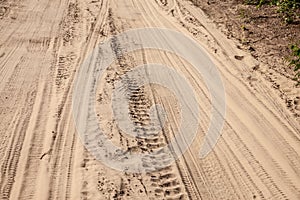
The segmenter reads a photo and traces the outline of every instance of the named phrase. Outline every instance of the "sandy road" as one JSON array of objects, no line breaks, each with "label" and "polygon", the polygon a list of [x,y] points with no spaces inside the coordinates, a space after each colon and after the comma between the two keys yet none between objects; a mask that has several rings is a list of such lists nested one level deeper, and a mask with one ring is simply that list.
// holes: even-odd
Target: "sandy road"
[{"label": "sandy road", "polygon": [[[235,42],[227,39],[201,11],[187,2],[170,1],[166,4],[162,1],[130,0],[70,1],[46,0],[34,1],[25,0],[17,2],[3,2],[7,10],[0,21],[0,81],[0,117],[0,164],[1,168],[0,191],[0,199],[135,199],[139,198],[152,199],[300,199],[300,124],[286,108],[269,83],[259,76],[249,78],[250,70],[258,63],[251,56],[237,48]],[[163,63],[181,72],[188,79],[198,95],[201,114],[198,136],[183,157],[171,166],[160,171],[144,174],[134,174],[115,171],[107,167],[97,160],[84,148],[77,135],[72,114],[72,90],[75,78],[81,63],[98,44],[111,36],[131,28],[160,27],[169,28],[191,36],[206,49],[220,71],[226,91],[227,112],[222,136],[213,152],[203,159],[198,159],[198,153],[208,127],[210,116],[210,101],[209,94],[200,75],[195,72],[188,62],[170,53],[152,50],[145,50],[125,55],[116,60],[108,70],[106,78],[101,81],[97,93],[96,105],[100,124],[116,144],[131,151],[144,152],[164,146],[173,136],[173,130],[177,128],[179,108],[175,97],[164,88],[157,86],[139,88],[133,83],[128,83],[128,87],[133,95],[129,98],[129,107],[132,119],[143,126],[149,122],[147,111],[152,104],[160,103],[168,113],[167,123],[163,133],[152,139],[142,139],[130,138],[118,131],[116,124],[112,119],[112,112],[109,108],[114,81],[137,65],[149,63]],[[123,53],[116,42],[111,46],[116,54]],[[235,59],[235,55],[244,56],[242,60]],[[94,55],[95,60],[102,60],[98,55]]]}]

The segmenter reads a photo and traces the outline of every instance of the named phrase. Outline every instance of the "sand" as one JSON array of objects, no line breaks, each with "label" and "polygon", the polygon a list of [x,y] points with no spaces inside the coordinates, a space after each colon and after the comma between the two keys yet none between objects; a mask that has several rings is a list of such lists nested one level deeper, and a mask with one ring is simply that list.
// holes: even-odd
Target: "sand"
[{"label": "sand", "polygon": [[[0,199],[178,199],[300,199],[300,129],[299,120],[280,97],[278,89],[260,73],[252,73],[255,66],[260,66],[260,71],[266,67],[248,52],[238,48],[238,41],[230,39],[198,8],[186,1],[169,1],[166,7],[162,2],[153,0],[69,1],[46,0],[32,1],[17,1],[1,1],[0,20],[0,120],[0,165],[1,169],[0,190]],[[171,53],[158,50],[144,49],[126,54],[115,44],[111,45],[117,52],[122,54],[105,73],[105,77],[99,80],[95,94],[95,111],[100,126],[115,145],[134,153],[145,153],[166,145],[180,126],[180,106],[176,96],[166,88],[153,84],[137,89],[134,84],[130,85],[133,96],[128,99],[130,115],[136,123],[147,124],[150,118],[145,114],[153,104],[159,104],[166,110],[166,122],[161,133],[151,139],[130,137],[119,130],[111,109],[114,82],[136,66],[149,63],[160,63],[171,66],[187,79],[194,90],[199,104],[200,115],[196,138],[183,155],[171,165],[162,169],[145,173],[133,173],[115,170],[95,158],[93,154],[86,149],[77,131],[72,108],[75,81],[82,65],[89,55],[93,55],[94,62],[106,59],[93,51],[97,46],[117,34],[134,28],[159,27],[177,31],[195,40],[207,53],[217,68],[224,84],[226,99],[226,112],[222,134],[213,150],[205,158],[199,158],[199,151],[203,143],[211,117],[211,98],[204,80],[189,62]],[[292,84],[280,74],[275,72],[271,76],[287,85]],[[300,93],[299,89],[290,87],[288,92],[299,98]],[[176,86],[176,81],[170,77],[163,77]],[[299,101],[294,100],[295,106],[299,109]],[[184,44],[178,42],[178,48],[184,48]]]}]

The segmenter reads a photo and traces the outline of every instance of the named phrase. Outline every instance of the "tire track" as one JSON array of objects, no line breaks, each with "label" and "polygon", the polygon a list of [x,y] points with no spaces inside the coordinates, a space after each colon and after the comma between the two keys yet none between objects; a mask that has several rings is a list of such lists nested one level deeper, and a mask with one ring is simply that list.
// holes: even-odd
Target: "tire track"
[{"label": "tire track", "polygon": [[[56,125],[54,129],[52,138],[53,138],[50,148],[44,155],[50,155],[51,159],[51,173],[49,199],[54,199],[64,194],[65,198],[71,198],[70,190],[71,192],[72,172],[73,172],[72,167],[75,149],[74,146],[76,140],[73,131],[68,131],[72,116],[70,111],[71,109],[71,98],[72,84],[75,75],[70,67],[79,66],[81,61],[80,58],[85,56],[89,47],[91,40],[95,33],[100,27],[96,26],[102,26],[102,22],[103,18],[99,17],[104,13],[100,11],[95,22],[92,22],[91,30],[87,34],[86,39],[88,43],[82,46],[83,51],[77,52],[73,52],[72,49],[76,48],[73,41],[78,37],[78,28],[79,18],[83,11],[79,7],[79,2],[74,3],[70,2],[68,11],[63,19],[61,26],[63,26],[61,38],[59,38],[57,42],[58,44],[56,52],[59,52],[55,55],[58,59],[57,64],[59,65],[56,77],[57,96],[61,99],[57,111],[57,116]],[[104,9],[104,3],[102,0],[100,10]],[[61,166],[69,166],[65,169],[61,169]],[[71,52],[66,56],[60,54],[66,53]],[[81,38],[85,37],[85,35],[79,35]],[[66,160],[66,155],[70,156]]]},{"label": "tire track", "polygon": [[13,184],[15,182],[15,178],[16,172],[18,168],[18,164],[22,147],[23,142],[26,134],[26,130],[28,126],[31,113],[31,109],[33,105],[35,97],[35,93],[33,91],[30,93],[28,93],[25,103],[26,107],[24,107],[21,111],[20,115],[25,117],[23,118],[25,119],[18,119],[18,123],[15,128],[14,130],[15,134],[11,137],[13,137],[8,152],[8,157],[6,157],[4,163],[1,168],[1,176],[2,176],[0,184],[1,192],[2,199],[9,199],[10,197]]},{"label": "tire track", "polygon": [[[122,80],[124,84],[125,90],[128,94],[129,100],[129,113],[133,122],[138,126],[137,131],[141,133],[140,138],[136,138],[134,143],[130,142],[128,138],[124,138],[124,134],[120,136],[120,143],[127,146],[128,151],[137,152],[151,152],[154,150],[158,149],[166,144],[165,136],[159,136],[149,139],[145,139],[141,138],[145,132],[144,128],[150,121],[150,116],[148,111],[151,105],[149,99],[145,95],[145,87],[140,87],[133,81],[127,80],[126,78]],[[145,192],[150,195],[150,193],[154,195],[153,198],[180,199],[184,198],[185,189],[181,187],[181,181],[176,174],[176,168],[173,166],[168,168],[157,171],[159,172],[148,173],[147,175],[149,183],[141,181]],[[114,69],[112,73],[118,73],[113,75],[108,75],[109,79],[106,79],[107,83],[112,83],[124,74],[129,71],[129,69],[136,65],[133,57],[126,55],[126,58],[120,47],[118,40],[113,36],[112,43],[111,45],[117,59],[117,69]],[[109,9],[109,24],[112,35],[114,35],[118,29],[114,23],[114,16],[111,9]]]}]

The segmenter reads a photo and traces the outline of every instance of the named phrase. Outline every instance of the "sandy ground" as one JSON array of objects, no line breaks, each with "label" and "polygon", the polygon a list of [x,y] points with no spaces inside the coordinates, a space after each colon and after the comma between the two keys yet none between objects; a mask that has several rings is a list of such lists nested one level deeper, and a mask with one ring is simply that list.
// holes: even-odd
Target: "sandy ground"
[{"label": "sandy ground", "polygon": [[[263,73],[253,73],[253,67],[259,65],[262,69],[268,69],[248,52],[238,48],[238,42],[230,39],[198,8],[186,1],[179,2],[169,1],[166,7],[163,2],[151,0],[115,0],[85,1],[32,0],[12,1],[1,1],[0,20],[0,93],[0,160],[1,166],[0,199],[183,199],[300,199],[300,131],[299,119],[295,114],[300,108],[300,91],[291,87],[286,91],[293,94],[295,107],[292,111],[287,108],[279,93],[265,77]],[[153,85],[134,91],[138,98],[129,98],[129,106],[136,122],[145,123],[149,120],[143,113],[154,103],[160,103],[168,113],[168,121],[163,133],[153,140],[129,138],[119,132],[115,123],[112,119],[112,111],[106,109],[110,103],[114,81],[136,65],[154,62],[167,64],[182,72],[192,84],[199,100],[202,115],[197,138],[181,158],[172,165],[161,170],[149,173],[130,173],[113,170],[97,160],[85,149],[77,134],[72,113],[72,97],[74,82],[80,65],[99,43],[116,34],[131,29],[145,27],[164,27],[184,33],[192,37],[204,47],[219,70],[226,90],[226,116],[222,135],[213,151],[202,160],[197,156],[207,130],[210,118],[210,100],[208,92],[200,75],[195,73],[189,63],[176,55],[156,50],[144,50],[126,55],[112,65],[107,72],[107,77],[100,81],[95,100],[96,110],[100,124],[115,143],[124,149],[140,151],[155,149],[166,144],[177,126],[179,114],[176,98],[164,88]],[[273,72],[271,77],[282,80],[283,84],[290,85],[289,80],[282,77],[279,73]],[[101,60],[101,55],[93,55],[95,60]]]}]

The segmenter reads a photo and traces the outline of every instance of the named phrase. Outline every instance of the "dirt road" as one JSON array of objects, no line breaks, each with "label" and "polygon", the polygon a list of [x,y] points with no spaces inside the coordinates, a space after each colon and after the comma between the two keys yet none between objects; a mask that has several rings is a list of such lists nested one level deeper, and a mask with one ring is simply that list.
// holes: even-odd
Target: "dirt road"
[{"label": "dirt road", "polygon": [[[248,53],[237,48],[236,42],[227,38],[205,15],[202,11],[187,1],[131,0],[68,1],[48,0],[33,0],[11,1],[1,1],[0,20],[0,145],[0,199],[185,199],[300,199],[300,128],[299,121],[282,101],[270,83],[259,74],[252,75],[253,67],[261,64]],[[100,43],[117,34],[127,30],[146,27],[156,27],[167,28],[183,33],[197,41],[208,53],[218,69],[226,90],[226,116],[222,135],[213,151],[203,159],[199,159],[199,151],[208,128],[211,115],[210,95],[202,78],[187,61],[171,53],[149,49],[123,54],[117,43],[111,45],[118,59],[111,65],[97,87],[95,102],[99,123],[113,142],[126,150],[141,153],[157,149],[167,144],[178,126],[180,115],[180,109],[175,96],[165,88],[155,85],[138,88],[134,83],[127,83],[132,95],[128,100],[130,115],[133,121],[143,126],[149,123],[150,118],[147,112],[151,105],[159,103],[168,112],[165,130],[151,139],[132,138],[120,132],[113,118],[111,103],[114,84],[121,76],[138,65],[150,63],[163,63],[179,71],[189,81],[197,95],[201,114],[197,136],[190,148],[172,165],[158,171],[140,174],[116,171],[99,162],[91,153],[86,150],[76,131],[72,109],[72,99],[74,82],[82,63]],[[101,54],[94,54],[93,61],[101,61]],[[293,90],[294,95],[300,97],[300,90]]]}]

